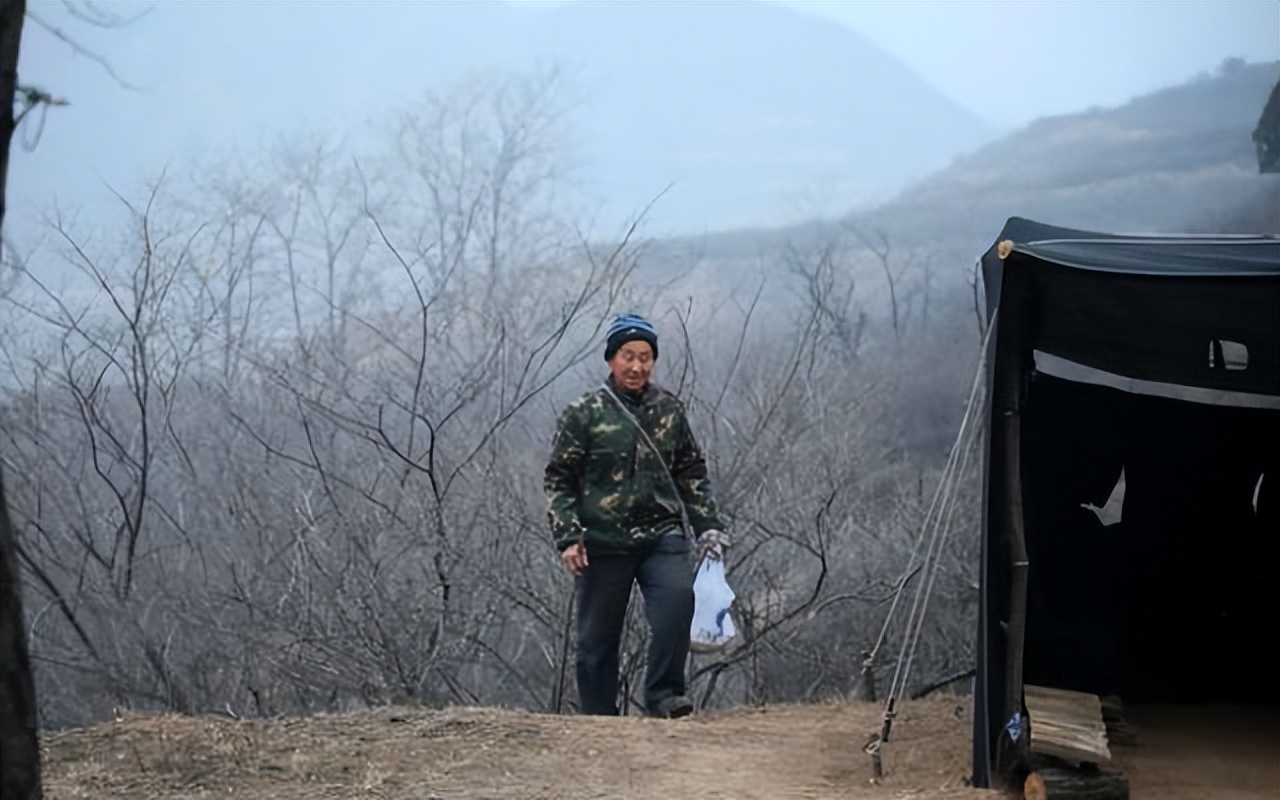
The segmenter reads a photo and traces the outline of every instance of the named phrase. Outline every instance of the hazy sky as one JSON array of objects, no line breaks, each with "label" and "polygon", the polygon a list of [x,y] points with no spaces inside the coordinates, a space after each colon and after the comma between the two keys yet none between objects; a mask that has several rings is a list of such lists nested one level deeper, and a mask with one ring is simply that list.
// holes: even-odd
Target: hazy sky
[{"label": "hazy sky", "polygon": [[1119,106],[1135,96],[1183,82],[1233,56],[1252,62],[1280,60],[1280,3],[1275,0],[933,0],[773,0],[806,13],[822,16],[852,27],[911,66],[931,84],[994,123],[1012,126],[1043,116],[1081,111],[1094,105]]}]

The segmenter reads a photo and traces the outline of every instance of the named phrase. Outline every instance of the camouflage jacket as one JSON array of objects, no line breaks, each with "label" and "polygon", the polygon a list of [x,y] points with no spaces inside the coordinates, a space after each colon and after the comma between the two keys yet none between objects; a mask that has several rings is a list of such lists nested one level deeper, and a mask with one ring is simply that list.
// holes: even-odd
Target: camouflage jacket
[{"label": "camouflage jacket", "polygon": [[603,387],[578,399],[566,408],[559,420],[551,454],[544,475],[549,521],[557,547],[562,550],[583,537],[591,554],[628,553],[644,549],[665,534],[681,530],[681,498],[696,537],[711,529],[725,530],[716,509],[704,457],[690,429],[682,403],[673,394],[651,384],[636,394],[617,387],[610,376],[608,385],[642,426],[660,451],[680,492],[679,498],[652,448]]}]

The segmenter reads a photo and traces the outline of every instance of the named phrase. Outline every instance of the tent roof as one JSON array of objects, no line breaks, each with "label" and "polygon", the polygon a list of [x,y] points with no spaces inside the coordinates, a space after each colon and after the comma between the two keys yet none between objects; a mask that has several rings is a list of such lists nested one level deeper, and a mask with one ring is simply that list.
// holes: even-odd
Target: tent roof
[{"label": "tent roof", "polygon": [[988,319],[1003,306],[1000,338],[1010,347],[993,365],[995,374],[1010,375],[1030,368],[1071,379],[1127,390],[1218,404],[1280,408],[1280,238],[1269,236],[1115,235],[1058,227],[1012,217],[981,260]]},{"label": "tent roof", "polygon": [[1013,241],[1014,250],[1044,261],[1075,268],[1132,274],[1198,276],[1227,276],[1280,275],[1280,237],[1271,236],[1185,235],[1124,235],[1106,234],[1051,226],[1020,218],[1012,218],[1007,223],[1000,238]]}]

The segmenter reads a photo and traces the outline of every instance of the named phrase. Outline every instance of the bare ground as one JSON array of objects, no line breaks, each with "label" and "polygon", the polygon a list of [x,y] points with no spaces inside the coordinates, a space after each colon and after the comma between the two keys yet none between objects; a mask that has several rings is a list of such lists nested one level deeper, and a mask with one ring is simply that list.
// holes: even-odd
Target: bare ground
[{"label": "bare ground", "polygon": [[[300,719],[246,720],[213,717],[133,716],[44,739],[45,790],[48,800],[127,798],[177,799],[227,797],[263,800],[374,798],[389,800],[645,798],[792,800],[802,798],[841,800],[1001,800],[1001,793],[969,787],[971,706],[967,697],[939,696],[900,704],[890,741],[882,747],[883,777],[873,781],[871,760],[862,746],[882,726],[882,705],[852,702],[775,706],[707,713],[676,721],[548,715],[505,709],[460,707],[434,710],[401,707]],[[1273,708],[1133,709],[1137,744],[1113,747],[1115,762],[1130,778],[1132,800],[1273,800],[1280,797],[1280,723]]]},{"label": "bare ground", "polygon": [[871,759],[861,747],[881,725],[882,706],[862,703],[792,705],[709,713],[679,720],[561,716],[488,708],[411,709],[391,708],[352,714],[273,720],[139,716],[49,737],[45,743],[45,779],[47,800],[118,798],[191,798],[232,797],[256,800],[303,798],[415,798],[503,798],[575,800],[579,798],[757,798],[773,800],[796,798],[927,798],[939,800],[991,800],[1000,794],[965,786],[970,769],[970,714],[967,700],[938,698],[901,704],[890,741],[883,749],[884,778],[873,784]]},{"label": "bare ground", "polygon": [[1273,705],[1203,704],[1195,705],[1154,705],[1126,707],[1125,716],[1136,732],[1136,743],[1111,747],[1114,764],[1129,778],[1132,800],[1194,800],[1275,800],[1280,797],[1280,709]]}]

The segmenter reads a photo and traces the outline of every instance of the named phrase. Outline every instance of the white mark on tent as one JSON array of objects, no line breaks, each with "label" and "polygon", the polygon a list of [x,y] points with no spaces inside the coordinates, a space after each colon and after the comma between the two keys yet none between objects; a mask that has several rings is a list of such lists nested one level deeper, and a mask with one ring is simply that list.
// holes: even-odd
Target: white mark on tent
[{"label": "white mark on tent", "polygon": [[1082,507],[1094,512],[1104,526],[1111,526],[1121,521],[1126,482],[1123,468],[1108,498],[1102,507],[1095,506],[1091,503],[1081,503]]},{"label": "white mark on tent", "polygon": [[1230,371],[1242,371],[1248,368],[1248,347],[1242,343],[1228,340],[1214,340],[1210,341],[1209,354],[1209,369],[1219,369],[1219,358],[1221,362],[1221,368]]},{"label": "white mark on tent", "polygon": [[1253,492],[1252,499],[1252,506],[1256,517],[1258,511],[1258,505],[1265,473],[1260,473]]}]

